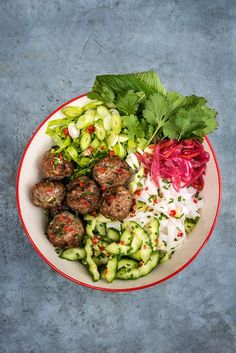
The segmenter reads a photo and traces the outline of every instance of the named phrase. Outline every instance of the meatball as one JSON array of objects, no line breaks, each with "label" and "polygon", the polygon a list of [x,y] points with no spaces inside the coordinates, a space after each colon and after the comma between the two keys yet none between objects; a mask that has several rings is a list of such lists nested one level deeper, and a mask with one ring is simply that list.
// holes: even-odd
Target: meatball
[{"label": "meatball", "polygon": [[41,207],[47,209],[53,208],[61,205],[65,196],[65,189],[63,184],[57,181],[55,181],[46,180],[38,183],[33,186],[32,193],[32,201],[35,206]]},{"label": "meatball", "polygon": [[48,178],[56,180],[60,180],[66,177],[68,177],[72,174],[74,170],[74,166],[72,161],[68,161],[63,157],[61,153],[57,154],[51,152],[51,148],[50,150],[46,151],[43,156],[41,160],[41,168],[46,178]]},{"label": "meatball", "polygon": [[97,210],[100,204],[101,194],[100,189],[94,180],[90,178],[85,175],[81,175],[70,182],[68,186],[68,190],[66,202],[67,206],[73,210],[78,212],[81,214],[85,214],[93,212]]},{"label": "meatball", "polygon": [[132,205],[132,200],[130,192],[123,186],[116,186],[105,191],[102,197],[102,199],[100,207],[100,212],[106,217],[111,219],[115,219],[121,221],[129,215]]},{"label": "meatball", "polygon": [[84,234],[84,228],[82,223],[80,219],[76,217],[72,214],[68,212],[63,212],[56,215],[53,220],[49,224],[47,232],[49,239],[54,246],[62,248],[66,248],[77,247],[82,242]]},{"label": "meatball", "polygon": [[96,181],[102,186],[103,186],[107,188],[119,185],[123,185],[127,183],[131,175],[128,164],[123,160],[120,158],[116,156],[109,156],[111,157],[106,157],[102,159],[94,166],[93,171],[93,176]]}]

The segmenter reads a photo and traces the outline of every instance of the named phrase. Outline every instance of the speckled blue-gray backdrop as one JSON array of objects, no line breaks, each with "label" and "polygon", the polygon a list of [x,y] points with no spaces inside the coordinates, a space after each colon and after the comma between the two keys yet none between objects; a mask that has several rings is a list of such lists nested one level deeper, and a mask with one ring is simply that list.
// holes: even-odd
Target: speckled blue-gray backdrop
[{"label": "speckled blue-gray backdrop", "polygon": [[[236,280],[235,203],[231,201],[235,194],[235,150],[236,42],[236,1],[216,0],[137,1],[55,0],[0,0],[0,76],[1,138],[0,143],[1,159],[0,252],[0,353],[169,353],[236,353]],[[178,90],[185,94],[195,93],[206,96],[219,113],[220,128],[211,138],[221,165],[224,187],[221,216],[213,236],[196,261],[176,277],[161,285],[143,291],[124,294],[112,294],[93,291],[79,286],[63,278],[47,266],[39,257],[29,243],[21,227],[15,206],[15,180],[18,163],[27,141],[40,122],[61,103],[88,90],[97,73],[122,72],[146,70],[151,68],[157,70],[168,88]]]}]

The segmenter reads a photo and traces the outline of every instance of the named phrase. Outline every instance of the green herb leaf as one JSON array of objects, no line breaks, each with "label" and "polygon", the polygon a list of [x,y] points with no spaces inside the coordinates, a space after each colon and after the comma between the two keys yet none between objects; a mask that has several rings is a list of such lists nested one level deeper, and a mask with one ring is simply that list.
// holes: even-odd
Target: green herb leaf
[{"label": "green herb leaf", "polygon": [[137,111],[138,107],[138,102],[140,98],[137,95],[132,89],[121,94],[118,94],[116,104],[116,106],[123,114],[128,115],[134,114]]}]

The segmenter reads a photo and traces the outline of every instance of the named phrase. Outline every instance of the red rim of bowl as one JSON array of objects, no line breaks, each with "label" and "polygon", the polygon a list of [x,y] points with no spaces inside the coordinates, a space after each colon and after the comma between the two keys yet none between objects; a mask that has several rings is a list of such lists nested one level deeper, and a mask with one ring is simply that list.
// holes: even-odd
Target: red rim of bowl
[{"label": "red rim of bowl", "polygon": [[25,156],[30,145],[35,136],[40,129],[50,117],[60,110],[65,106],[82,97],[86,96],[86,94],[83,94],[68,101],[59,107],[50,114],[38,127],[28,142],[26,146],[20,161],[17,174],[16,189],[16,198],[18,211],[21,222],[24,230],[29,240],[36,251],[45,262],[50,266],[57,272],[66,278],[76,283],[89,288],[103,291],[112,292],[126,292],[144,289],[161,283],[166,281],[176,275],[189,265],[198,255],[210,238],[212,234],[216,224],[220,209],[222,186],[221,181],[221,177],[219,165],[214,151],[212,145],[207,136],[204,137],[211,150],[217,170],[219,194],[216,213],[215,217],[210,230],[205,240],[200,247],[192,257],[184,265],[174,272],[160,280],[153,282],[149,284],[132,288],[123,289],[123,288],[114,289],[110,288],[105,288],[94,285],[91,285],[80,281],[68,275],[59,269],[48,260],[41,252],[37,247],[30,235],[25,224],[22,214],[21,210],[19,194],[19,186],[21,170],[24,160]]}]

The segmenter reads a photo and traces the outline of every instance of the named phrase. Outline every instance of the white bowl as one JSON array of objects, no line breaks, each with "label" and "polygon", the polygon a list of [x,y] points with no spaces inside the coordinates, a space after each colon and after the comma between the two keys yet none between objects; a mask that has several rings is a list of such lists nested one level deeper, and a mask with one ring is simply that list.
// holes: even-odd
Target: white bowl
[{"label": "white bowl", "polygon": [[65,277],[79,284],[95,289],[109,291],[126,291],[142,289],[158,284],[172,277],[189,265],[198,254],[210,237],[214,229],[219,211],[221,195],[221,181],[218,163],[213,149],[208,138],[204,138],[204,146],[210,155],[210,159],[205,177],[205,186],[202,193],[204,198],[205,203],[201,215],[200,221],[186,242],[173,256],[169,261],[160,265],[148,275],[137,280],[124,281],[120,280],[116,280],[110,284],[102,280],[97,282],[93,282],[87,270],[79,263],[60,259],[56,253],[54,248],[44,235],[45,229],[45,218],[41,209],[36,207],[32,204],[30,194],[32,186],[41,178],[39,167],[39,162],[43,153],[52,146],[53,142],[45,133],[46,128],[48,121],[62,117],[61,109],[66,105],[71,104],[81,106],[87,103],[88,99],[85,94],[75,98],[59,107],[42,122],[28,143],[22,157],[18,171],[16,191],[17,197],[18,212],[24,229],[31,243],[42,259],[59,273]]}]

